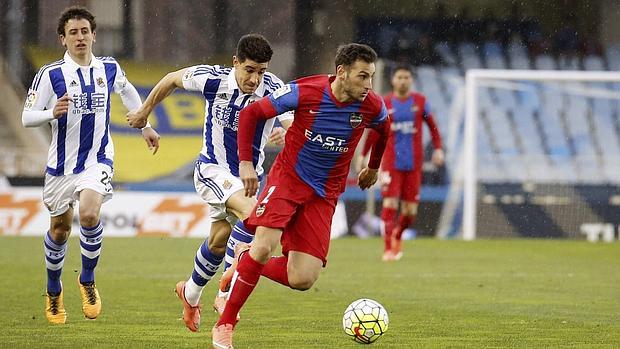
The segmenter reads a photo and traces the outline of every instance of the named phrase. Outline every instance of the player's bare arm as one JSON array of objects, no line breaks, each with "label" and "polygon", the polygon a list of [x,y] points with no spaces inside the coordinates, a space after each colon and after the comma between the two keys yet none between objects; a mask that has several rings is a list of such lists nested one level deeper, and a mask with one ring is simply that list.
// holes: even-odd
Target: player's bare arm
[{"label": "player's bare arm", "polygon": [[256,193],[258,189],[258,178],[252,162],[250,161],[240,161],[239,166],[239,176],[243,184],[244,184],[245,194],[246,197],[253,197]]},{"label": "player's bare arm", "polygon": [[66,92],[62,97],[57,100],[55,105],[53,109],[53,115],[55,119],[57,119],[67,114],[69,108],[69,104],[72,100],[68,95]]},{"label": "player's bare arm", "polygon": [[146,125],[148,120],[148,116],[157,105],[177,88],[183,88],[182,78],[186,69],[182,69],[177,71],[169,73],[159,81],[150,93],[147,98],[139,109],[127,114],[127,121],[130,126],[134,128],[144,128]]}]

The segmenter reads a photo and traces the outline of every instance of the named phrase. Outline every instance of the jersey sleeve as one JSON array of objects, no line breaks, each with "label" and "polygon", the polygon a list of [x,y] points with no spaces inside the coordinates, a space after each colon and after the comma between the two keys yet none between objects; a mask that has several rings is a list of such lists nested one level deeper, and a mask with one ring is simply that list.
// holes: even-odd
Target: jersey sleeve
[{"label": "jersey sleeve", "polygon": [[42,111],[51,108],[56,98],[51,83],[49,75],[49,70],[43,67],[37,74],[33,80],[33,82],[29,89],[24,106],[24,111]]},{"label": "jersey sleeve", "polygon": [[376,117],[373,119],[369,125],[370,128],[376,128],[382,125],[383,123],[388,121],[388,111],[384,102],[382,98],[380,101],[380,110]]},{"label": "jersey sleeve", "polygon": [[206,82],[209,76],[213,70],[215,66],[205,65],[197,65],[186,68],[184,73],[182,79],[183,86],[185,90],[203,92]]},{"label": "jersey sleeve", "polygon": [[126,75],[124,71],[121,67],[119,63],[115,61],[116,69],[116,74],[113,87],[115,92],[120,94],[125,88],[127,86],[128,82]]},{"label": "jersey sleeve", "polygon": [[[295,110],[299,103],[299,93],[298,86],[294,81],[283,86],[276,90],[267,97],[278,115]],[[293,115],[290,115],[291,120]]]}]

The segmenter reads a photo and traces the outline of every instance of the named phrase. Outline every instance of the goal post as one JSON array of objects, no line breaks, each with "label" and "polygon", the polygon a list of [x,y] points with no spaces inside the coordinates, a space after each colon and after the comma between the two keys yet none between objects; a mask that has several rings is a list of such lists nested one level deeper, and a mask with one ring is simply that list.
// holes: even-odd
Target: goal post
[{"label": "goal post", "polygon": [[[454,170],[453,182],[462,182],[463,194],[462,221],[460,234],[463,240],[474,240],[477,235],[477,206],[479,201],[478,194],[478,152],[477,148],[478,142],[478,131],[480,119],[480,88],[484,86],[490,86],[495,89],[505,89],[520,90],[519,82],[534,83],[550,83],[561,84],[578,82],[587,84],[594,83],[609,83],[620,82],[620,72],[598,71],[564,71],[534,70],[496,70],[475,69],[466,71],[465,84],[465,98],[462,158],[462,172],[459,168]],[[574,94],[580,94],[586,98],[601,98],[615,100],[620,99],[620,92],[614,88],[608,89],[594,89],[584,88],[578,91],[564,90],[563,93]]]}]

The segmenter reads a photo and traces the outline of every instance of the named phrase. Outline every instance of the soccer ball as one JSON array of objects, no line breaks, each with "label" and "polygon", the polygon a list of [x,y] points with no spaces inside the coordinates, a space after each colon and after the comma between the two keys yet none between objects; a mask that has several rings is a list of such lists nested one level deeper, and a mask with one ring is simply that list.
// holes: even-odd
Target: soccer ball
[{"label": "soccer ball", "polygon": [[378,339],[387,331],[389,321],[387,312],[381,304],[373,300],[361,298],[353,302],[346,308],[343,318],[343,326],[345,333],[353,338],[358,343],[370,344]]}]

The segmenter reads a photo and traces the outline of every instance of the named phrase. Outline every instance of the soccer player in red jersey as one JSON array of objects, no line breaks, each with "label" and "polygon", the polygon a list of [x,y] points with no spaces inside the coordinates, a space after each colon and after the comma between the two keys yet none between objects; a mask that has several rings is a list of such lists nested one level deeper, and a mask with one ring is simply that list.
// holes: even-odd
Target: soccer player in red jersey
[{"label": "soccer player in red jersey", "polygon": [[[394,71],[391,80],[393,91],[385,96],[384,100],[390,115],[389,119],[390,129],[388,141],[381,165],[381,177],[380,181],[383,200],[383,206],[381,215],[384,225],[384,261],[399,260],[402,256],[402,232],[415,221],[417,213],[422,174],[423,157],[423,145],[422,122],[426,123],[431,133],[432,142],[435,149],[431,161],[437,166],[441,166],[444,161],[441,138],[437,125],[431,112],[425,96],[417,92],[412,91],[413,75],[411,69],[407,66],[399,66]],[[364,155],[379,136],[376,132],[370,132],[361,155]],[[400,216],[397,220],[399,203],[400,203]]]},{"label": "soccer player in red jersey", "polygon": [[[336,75],[317,75],[296,80],[243,109],[240,114],[238,135],[240,172],[247,196],[252,196],[258,189],[257,176],[252,164],[252,143],[258,123],[290,110],[295,110],[294,120],[286,135],[284,148],[271,168],[265,187],[252,213],[245,223],[247,228],[255,231],[255,237],[247,253],[239,251],[235,267],[229,269],[228,275],[234,274],[229,299],[222,315],[212,330],[213,347],[222,349],[232,348],[232,335],[238,312],[254,289],[261,275],[294,289],[307,290],[314,284],[326,262],[330,238],[330,227],[338,196],[344,191],[352,157],[365,128],[375,128],[381,135],[373,147],[368,166],[359,172],[358,183],[363,190],[375,184],[388,133],[387,110],[382,99],[370,89],[375,67],[376,53],[368,45],[348,44],[339,47],[335,59]],[[271,257],[280,241],[282,245],[283,256]]]}]

